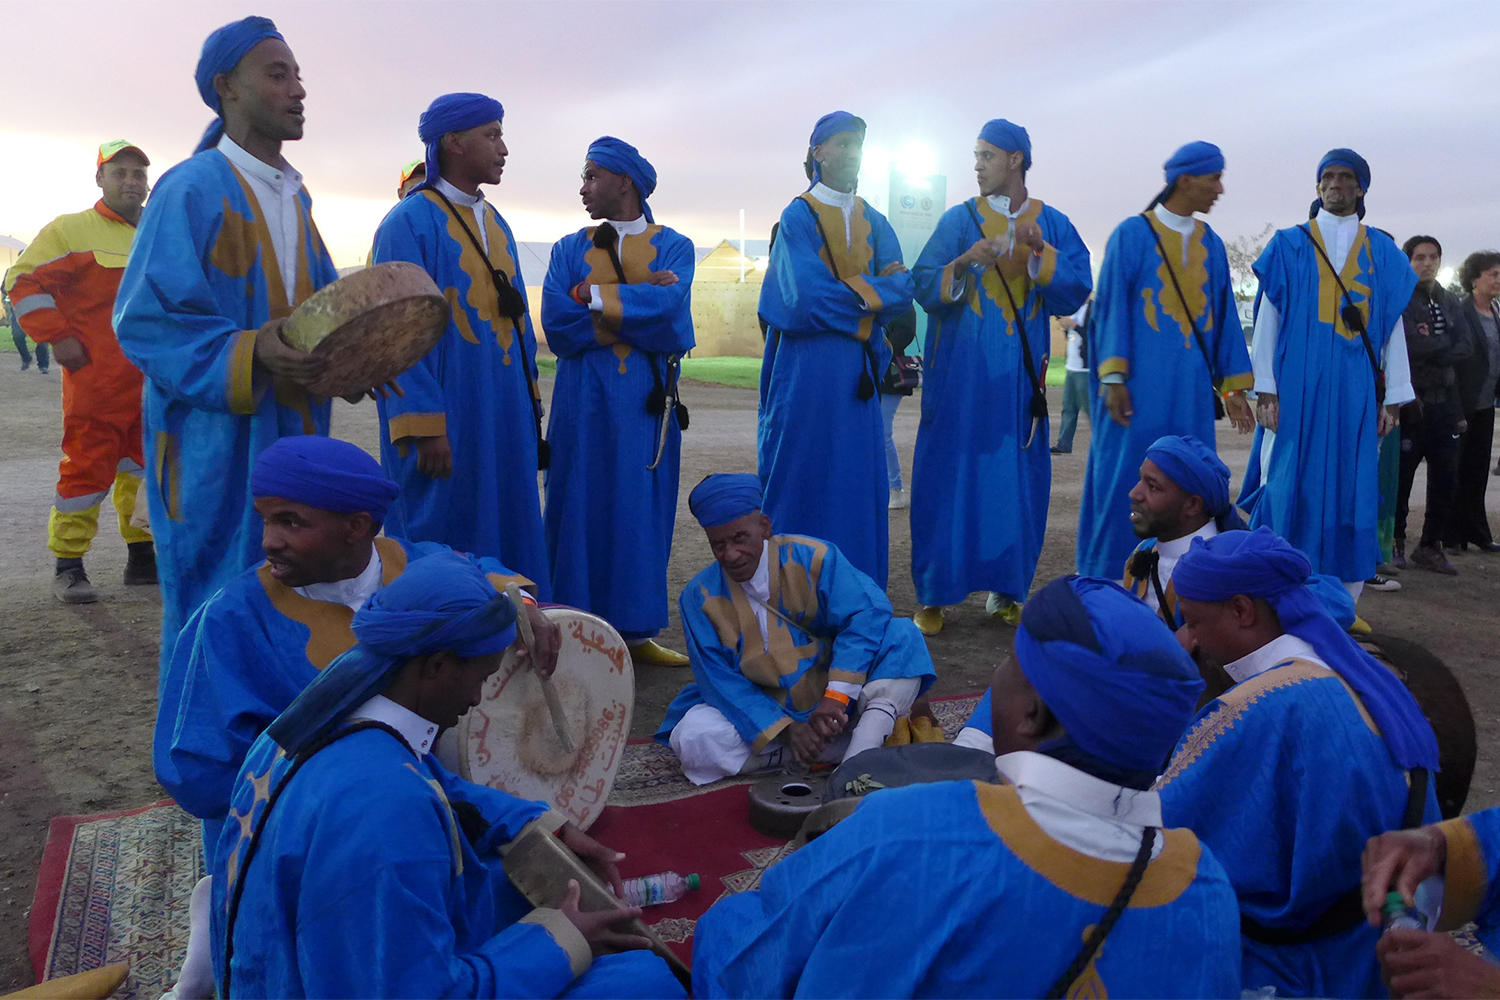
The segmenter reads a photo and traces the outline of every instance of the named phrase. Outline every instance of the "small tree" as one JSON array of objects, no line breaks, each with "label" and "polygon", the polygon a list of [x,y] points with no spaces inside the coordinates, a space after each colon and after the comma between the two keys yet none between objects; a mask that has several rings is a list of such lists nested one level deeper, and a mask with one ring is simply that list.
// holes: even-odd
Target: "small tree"
[{"label": "small tree", "polygon": [[1267,223],[1256,236],[1241,236],[1226,242],[1225,246],[1235,297],[1239,302],[1248,302],[1254,299],[1257,281],[1253,271],[1253,265],[1260,256],[1274,231],[1274,224]]}]

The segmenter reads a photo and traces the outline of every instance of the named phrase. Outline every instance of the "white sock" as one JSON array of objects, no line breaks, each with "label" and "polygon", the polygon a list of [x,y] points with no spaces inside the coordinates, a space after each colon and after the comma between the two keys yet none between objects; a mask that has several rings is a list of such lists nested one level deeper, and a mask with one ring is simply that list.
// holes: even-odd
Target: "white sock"
[{"label": "white sock", "polygon": [[1365,586],[1365,581],[1351,582],[1345,581],[1343,584],[1350,594],[1352,599],[1357,603]]},{"label": "white sock", "polygon": [[881,746],[893,732],[897,713],[895,704],[887,698],[873,698],[861,710],[858,721],[851,735],[848,749],[843,756],[846,760],[865,750]]},{"label": "white sock", "polygon": [[216,995],[211,954],[210,913],[212,894],[212,876],[205,876],[198,881],[191,894],[189,911],[190,927],[187,953],[183,968],[173,992],[177,1000],[211,1000]]}]

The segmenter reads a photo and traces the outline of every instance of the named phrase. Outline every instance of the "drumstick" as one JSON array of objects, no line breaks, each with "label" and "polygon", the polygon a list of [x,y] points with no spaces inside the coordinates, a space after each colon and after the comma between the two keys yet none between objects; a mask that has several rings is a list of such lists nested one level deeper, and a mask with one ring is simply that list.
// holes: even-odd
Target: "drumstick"
[{"label": "drumstick", "polygon": [[[559,698],[549,678],[537,672],[537,677],[558,738],[567,752],[572,752],[575,748]],[[524,603],[520,589],[514,580],[506,583],[505,592],[517,610],[516,625],[528,654],[532,654],[534,646],[534,638],[530,623],[524,612]],[[535,671],[534,660],[532,666]]]}]

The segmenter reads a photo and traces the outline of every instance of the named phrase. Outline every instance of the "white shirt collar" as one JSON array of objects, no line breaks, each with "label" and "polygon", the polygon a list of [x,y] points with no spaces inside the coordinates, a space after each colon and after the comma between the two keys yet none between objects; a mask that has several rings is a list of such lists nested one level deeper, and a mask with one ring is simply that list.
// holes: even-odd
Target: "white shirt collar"
[{"label": "white shirt collar", "polygon": [[[1047,835],[1073,849],[1096,858],[1119,862],[1130,862],[1137,856],[1144,827],[1162,827],[1161,801],[1157,791],[1126,788],[1096,778],[1051,757],[1032,751],[1019,751],[996,757],[996,769],[1016,790],[1029,815]],[[1161,851],[1162,839],[1158,836],[1153,847],[1153,858]]]},{"label": "white shirt collar", "polygon": [[810,192],[815,198],[825,204],[840,208],[846,211],[852,210],[856,196],[854,192],[839,192],[824,184],[820,181],[813,186]]},{"label": "white shirt collar", "polygon": [[288,186],[293,191],[300,189],[302,182],[302,175],[289,165],[283,156],[281,168],[274,167],[257,158],[238,145],[227,134],[222,136],[216,148],[241,172],[250,175],[276,189],[286,190]]},{"label": "white shirt collar", "polygon": [[622,237],[632,235],[638,235],[644,233],[649,226],[643,215],[634,220],[626,221],[607,220],[608,224]]},{"label": "white shirt collar", "polygon": [[998,213],[1005,215],[1009,220],[1014,220],[1026,212],[1029,206],[1029,195],[1013,213],[1010,207],[1010,201],[1009,196],[997,195],[995,196],[987,196],[987,200],[991,208]]},{"label": "white shirt collar", "polygon": [[770,597],[769,586],[769,539],[763,545],[762,555],[754,575],[750,580],[739,584],[749,595],[767,603]]},{"label": "white shirt collar", "polygon": [[354,577],[338,581],[314,583],[302,587],[294,588],[296,593],[308,599],[343,605],[357,611],[382,584],[383,574],[382,562],[378,550],[372,546],[371,557],[365,569]]},{"label": "white shirt collar", "polygon": [[381,695],[377,694],[350,713],[349,719],[366,719],[384,723],[399,733],[411,749],[420,757],[429,753],[439,733],[437,725]]},{"label": "white shirt collar", "polygon": [[1184,235],[1191,234],[1195,228],[1196,222],[1192,215],[1184,216],[1169,211],[1164,204],[1158,204],[1154,207],[1153,212],[1160,222],[1169,228]]},{"label": "white shirt collar", "polygon": [[1358,227],[1360,220],[1357,213],[1352,213],[1346,216],[1338,216],[1333,214],[1326,209],[1320,207],[1316,219],[1319,229],[1326,234],[1335,229]]},{"label": "white shirt collar", "polygon": [[1194,539],[1199,538],[1209,539],[1217,536],[1219,531],[1215,521],[1210,521],[1189,535],[1167,541],[1158,540],[1155,549],[1160,557],[1179,558],[1188,551]]},{"label": "white shirt collar", "polygon": [[440,175],[433,186],[456,204],[472,208],[485,201],[482,190],[474,195],[470,195],[457,188]]},{"label": "white shirt collar", "polygon": [[1240,683],[1282,664],[1292,658],[1299,658],[1327,668],[1312,646],[1298,637],[1288,634],[1283,634],[1246,656],[1225,665],[1224,669],[1236,683]]}]

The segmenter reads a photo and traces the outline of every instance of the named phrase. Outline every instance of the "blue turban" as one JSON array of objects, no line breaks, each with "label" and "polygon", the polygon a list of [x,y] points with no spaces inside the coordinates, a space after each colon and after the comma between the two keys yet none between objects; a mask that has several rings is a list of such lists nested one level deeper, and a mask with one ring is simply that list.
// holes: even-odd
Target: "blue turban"
[{"label": "blue turban", "polygon": [[[241,60],[255,45],[269,38],[285,41],[270,18],[250,16],[241,20],[221,27],[213,32],[204,42],[195,73],[195,81],[202,100],[218,116],[222,115],[221,102],[213,83],[214,76],[232,72]],[[194,151],[195,154],[216,146],[223,134],[223,117],[218,117],[208,127]]]},{"label": "blue turban", "polygon": [[588,149],[585,159],[606,170],[628,177],[634,185],[639,196],[642,213],[648,223],[654,223],[654,218],[646,200],[655,190],[657,183],[657,175],[653,166],[641,156],[635,146],[610,136],[603,136],[593,142]]},{"label": "blue turban", "polygon": [[1027,130],[1004,119],[993,119],[984,124],[978,138],[1008,152],[1023,152],[1023,170],[1029,170],[1032,164],[1031,143]]},{"label": "blue turban", "polygon": [[340,513],[368,512],[377,523],[383,523],[388,509],[399,493],[399,487],[384,472],[378,462],[357,446],[341,440],[314,435],[282,437],[258,456],[251,477],[251,490],[254,497],[278,497],[320,509]]},{"label": "blue turban", "polygon": [[[845,111],[835,111],[821,117],[816,123],[809,139],[809,157],[811,161],[811,150],[840,132],[851,131],[859,132],[863,136],[867,130],[865,120]],[[821,165],[812,160],[812,185],[816,185],[821,179]]]},{"label": "blue turban", "polygon": [[1067,576],[1052,581],[1027,601],[1015,639],[1015,653],[1021,670],[1067,733],[1063,745],[1044,743],[1037,749],[1120,785],[1147,789],[1163,767],[1193,717],[1204,683],[1196,666],[1161,619],[1144,604],[1116,584],[1099,578]]},{"label": "blue turban", "polygon": [[473,93],[451,93],[436,98],[420,116],[418,130],[419,139],[425,144],[426,178],[414,191],[434,186],[440,175],[439,158],[439,145],[444,135],[477,127],[493,121],[503,121],[504,111],[501,103],[484,95]]},{"label": "blue turban", "polygon": [[1243,528],[1244,524],[1231,503],[1229,490],[1230,470],[1218,457],[1215,452],[1196,437],[1168,435],[1157,439],[1148,449],[1145,457],[1159,467],[1165,475],[1189,494],[1202,497],[1206,512],[1212,516],[1221,531]]},{"label": "blue turban", "polygon": [[[1325,170],[1332,165],[1341,165],[1349,167],[1354,173],[1362,191],[1367,193],[1370,185],[1370,169],[1366,160],[1352,149],[1343,148],[1329,150],[1318,164],[1316,179],[1320,182]],[[1358,198],[1356,213],[1361,220],[1365,216],[1364,198],[1363,194]],[[1322,201],[1320,197],[1311,204],[1310,217],[1314,217],[1322,207]]]},{"label": "blue turban", "polygon": [[1166,186],[1170,188],[1178,178],[1185,175],[1196,176],[1209,175],[1223,171],[1226,162],[1221,150],[1214,144],[1204,141],[1193,141],[1179,148],[1164,164]]},{"label": "blue turban", "polygon": [[517,610],[506,596],[497,592],[478,565],[468,557],[448,550],[414,560],[392,583],[377,591],[353,617],[352,628],[358,644],[333,660],[269,727],[271,736],[291,757],[334,730],[347,714],[386,688],[397,671],[409,658],[450,650],[463,659],[503,652],[514,640]]},{"label": "blue turban", "polygon": [[1180,599],[1223,604],[1238,594],[1266,600],[1276,612],[1284,632],[1309,643],[1317,655],[1353,689],[1383,736],[1395,763],[1402,768],[1423,767],[1436,771],[1439,755],[1434,733],[1408,689],[1393,674],[1365,651],[1329,616],[1310,583],[1310,563],[1301,552],[1263,526],[1251,532],[1230,532],[1211,539],[1196,539],[1174,568],[1173,585]]},{"label": "blue turban", "polygon": [[720,526],[763,508],[763,495],[760,477],[750,474],[715,474],[705,477],[692,491],[689,498],[690,511],[704,528]]}]

